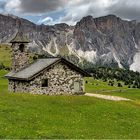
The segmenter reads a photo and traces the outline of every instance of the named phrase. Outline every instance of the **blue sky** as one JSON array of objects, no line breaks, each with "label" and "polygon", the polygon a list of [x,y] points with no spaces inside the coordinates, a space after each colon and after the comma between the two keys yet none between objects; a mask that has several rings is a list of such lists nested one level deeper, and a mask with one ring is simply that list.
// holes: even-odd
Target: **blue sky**
[{"label": "blue sky", "polygon": [[110,14],[114,14],[124,19],[131,20],[136,20],[140,21],[140,0],[0,0],[0,12],[3,14],[12,14],[21,17],[25,18],[35,23],[40,24],[47,24],[66,23],[72,25],[73,25],[83,17],[86,16],[91,15],[94,17],[98,17]]}]

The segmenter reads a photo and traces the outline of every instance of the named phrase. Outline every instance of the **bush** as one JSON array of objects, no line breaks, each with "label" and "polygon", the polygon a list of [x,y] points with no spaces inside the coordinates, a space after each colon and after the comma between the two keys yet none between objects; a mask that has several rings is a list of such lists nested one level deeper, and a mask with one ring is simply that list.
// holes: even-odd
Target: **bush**
[{"label": "bush", "polygon": [[129,83],[130,82],[125,82],[124,85],[128,85]]},{"label": "bush", "polygon": [[132,88],[136,88],[135,84],[134,86],[133,84]]},{"label": "bush", "polygon": [[122,84],[120,83],[118,83],[118,87],[122,87]]},{"label": "bush", "polygon": [[0,63],[0,70],[5,68],[4,64],[2,63]]},{"label": "bush", "polygon": [[114,86],[114,83],[109,84],[112,86]]}]

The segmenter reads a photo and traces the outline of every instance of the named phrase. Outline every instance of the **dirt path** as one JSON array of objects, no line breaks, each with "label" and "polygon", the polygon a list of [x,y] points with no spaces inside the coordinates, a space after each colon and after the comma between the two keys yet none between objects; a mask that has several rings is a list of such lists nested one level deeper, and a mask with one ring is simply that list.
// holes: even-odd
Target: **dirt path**
[{"label": "dirt path", "polygon": [[86,92],[85,96],[95,97],[108,100],[117,101],[130,101],[130,99],[117,96],[103,95],[99,94],[87,93]]}]

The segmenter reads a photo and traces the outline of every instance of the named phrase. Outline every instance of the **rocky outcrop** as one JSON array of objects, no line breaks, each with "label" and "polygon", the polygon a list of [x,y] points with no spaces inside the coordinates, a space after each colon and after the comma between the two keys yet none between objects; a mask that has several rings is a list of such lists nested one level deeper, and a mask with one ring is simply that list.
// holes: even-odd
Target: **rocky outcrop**
[{"label": "rocky outcrop", "polygon": [[[53,26],[43,25],[37,25],[25,19],[21,19],[21,27],[24,33],[28,35],[31,41],[29,46],[31,51],[41,54],[48,54],[54,56],[60,55],[65,57],[70,60],[75,62],[77,64],[90,64],[87,66],[96,65],[113,66],[123,68],[128,68],[132,66],[134,62],[135,54],[136,56],[140,49],[140,24],[136,21],[126,21],[114,15],[109,15],[107,16],[98,18],[94,18],[90,16],[85,17],[74,26],[70,26],[66,24],[58,24]],[[18,18],[16,17],[0,15],[0,42],[2,43],[9,42],[13,37],[16,33],[18,28]]]},{"label": "rocky outcrop", "polygon": [[96,55],[94,60],[96,63],[100,63],[104,65],[109,64],[114,64],[116,63],[119,67],[123,68],[124,67],[128,67],[133,63],[133,59],[137,51],[140,49],[139,40],[140,37],[138,31],[140,26],[134,21],[125,21],[113,15],[109,15],[109,16],[93,19],[91,16],[83,18],[76,26],[75,29],[74,34],[77,44],[77,49],[81,49],[85,52],[88,51],[92,51],[96,52]]}]

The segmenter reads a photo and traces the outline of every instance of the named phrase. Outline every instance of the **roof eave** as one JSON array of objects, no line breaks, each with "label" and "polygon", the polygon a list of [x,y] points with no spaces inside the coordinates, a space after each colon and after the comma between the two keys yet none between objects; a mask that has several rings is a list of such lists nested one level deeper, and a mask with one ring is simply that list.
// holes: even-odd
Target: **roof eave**
[{"label": "roof eave", "polygon": [[72,63],[63,58],[61,58],[59,59],[47,67],[43,69],[37,73],[27,78],[21,78],[9,76],[6,76],[4,77],[10,80],[17,80],[26,81],[30,81],[34,78],[36,77],[42,72],[50,68],[54,65],[60,62],[62,62],[68,65],[74,69],[78,72],[82,74],[83,76],[87,77],[91,77],[91,75],[87,72],[78,67]]},{"label": "roof eave", "polygon": [[29,81],[29,79],[25,78],[21,78],[8,76],[3,76],[7,79],[11,80],[15,80],[26,81]]},{"label": "roof eave", "polygon": [[30,43],[30,41],[10,41],[10,43]]}]

